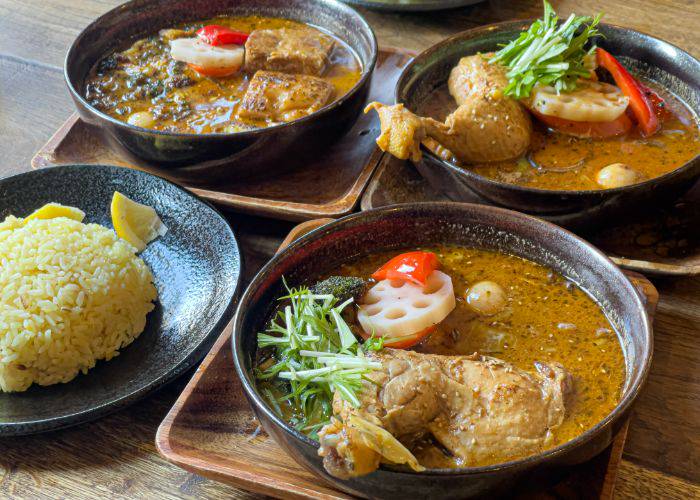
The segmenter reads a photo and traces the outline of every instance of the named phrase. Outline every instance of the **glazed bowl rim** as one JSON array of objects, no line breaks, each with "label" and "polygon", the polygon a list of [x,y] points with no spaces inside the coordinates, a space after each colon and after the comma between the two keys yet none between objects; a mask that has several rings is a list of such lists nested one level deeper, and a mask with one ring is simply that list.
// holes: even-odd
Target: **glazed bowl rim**
[{"label": "glazed bowl rim", "polygon": [[244,334],[242,324],[253,302],[252,296],[267,276],[272,273],[279,263],[305,245],[321,239],[325,236],[370,216],[389,217],[398,212],[410,211],[418,205],[429,210],[428,217],[455,209],[497,214],[501,218],[507,218],[517,222],[518,229],[528,225],[552,230],[574,241],[580,250],[587,252],[609,271],[624,277],[627,284],[629,299],[633,301],[633,307],[639,312],[644,331],[644,342],[643,357],[636,362],[642,365],[636,377],[627,384],[622,397],[611,411],[594,425],[576,437],[551,449],[519,459],[485,466],[454,468],[430,468],[420,473],[381,465],[383,471],[424,476],[447,476],[476,475],[533,466],[565,454],[592,439],[621,415],[627,412],[638,396],[646,381],[653,355],[653,333],[646,309],[639,294],[627,277],[606,255],[591,244],[568,230],[542,219],[526,214],[499,207],[468,203],[444,202],[424,202],[416,204],[404,203],[355,213],[336,220],[307,233],[273,256],[254,277],[240,298],[234,318],[231,345],[236,372],[248,397],[256,411],[262,412],[266,418],[292,438],[317,448],[319,443],[295,430],[272,410],[255,389],[255,382],[249,370],[245,369],[245,355],[242,344]]},{"label": "glazed bowl rim", "polygon": [[[664,174],[633,184],[616,188],[602,189],[574,190],[548,189],[525,186],[498,181],[478,174],[472,171],[440,158],[427,148],[421,144],[422,153],[428,156],[430,160],[456,173],[478,181],[492,187],[509,190],[523,194],[544,195],[563,197],[578,197],[602,195],[613,195],[651,186],[663,180],[680,174],[691,168],[696,161],[700,160],[700,152],[693,157],[676,168]],[[421,63],[435,52],[464,39],[478,39],[482,35],[496,31],[512,31],[518,29],[523,30],[530,26],[536,18],[505,21],[468,29],[450,36],[431,46],[414,57],[404,68],[398,78],[394,91],[394,103],[401,103],[399,96],[402,88],[405,84],[404,80],[415,65]],[[678,46],[649,34],[612,23],[599,23],[600,26],[615,32],[625,33],[634,35],[651,40],[655,44],[670,48],[689,58],[693,63],[700,76],[700,60]],[[699,117],[695,110],[691,110],[697,124]],[[700,93],[696,88],[693,93]],[[689,105],[682,101],[685,106]]]},{"label": "glazed bowl rim", "polygon": [[[63,71],[64,79],[73,98],[91,114],[120,128],[135,132],[180,139],[200,140],[217,139],[252,139],[265,134],[281,130],[312,121],[331,112],[341,106],[363,88],[374,72],[378,55],[378,47],[374,31],[364,17],[349,5],[336,0],[307,0],[315,3],[329,5],[335,12],[341,11],[356,19],[362,27],[363,31],[369,35],[370,51],[368,64],[363,66],[361,76],[352,88],[341,97],[309,115],[287,122],[277,124],[267,127],[235,132],[198,133],[176,132],[149,129],[127,123],[105,113],[90,104],[76,87],[73,82],[73,76],[69,70],[69,62],[82,47],[82,39],[86,32],[94,29],[101,23],[122,11],[130,9],[135,4],[146,4],[149,0],[130,0],[125,3],[111,9],[93,21],[81,31],[71,44],[64,60]],[[336,37],[341,39],[344,43],[348,43],[335,33],[331,33]],[[358,54],[354,54],[358,59],[363,62]]]}]

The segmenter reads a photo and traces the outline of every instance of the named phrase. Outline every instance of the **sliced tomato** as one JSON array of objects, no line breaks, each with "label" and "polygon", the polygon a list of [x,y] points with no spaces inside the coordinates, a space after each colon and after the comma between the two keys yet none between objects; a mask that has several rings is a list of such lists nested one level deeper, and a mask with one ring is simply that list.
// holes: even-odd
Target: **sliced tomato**
[{"label": "sliced tomato", "polygon": [[[392,338],[388,337],[384,337],[384,347],[399,349],[405,349],[414,346],[422,341],[436,330],[437,326],[433,325],[415,334],[399,337]],[[363,331],[360,331],[360,336],[367,341],[371,336]]]},{"label": "sliced tomato", "polygon": [[624,134],[628,132],[634,128],[634,123],[625,112],[614,120],[607,122],[581,122],[569,120],[542,114],[530,108],[531,113],[539,120],[546,125],[551,128],[562,133],[579,137],[603,138],[612,137]]},{"label": "sliced tomato", "polygon": [[239,67],[229,68],[224,67],[222,68],[207,68],[189,63],[187,63],[189,67],[197,72],[202,75],[212,77],[224,77],[229,76],[238,71]]},{"label": "sliced tomato", "polygon": [[629,105],[633,113],[644,136],[650,136],[657,132],[660,126],[658,119],[651,101],[647,96],[637,80],[628,72],[616,58],[599,46],[596,50],[597,61],[599,65],[609,71],[615,81],[616,84],[630,100]]},{"label": "sliced tomato", "polygon": [[392,280],[395,279],[409,281],[419,285],[424,285],[428,276],[439,267],[439,261],[436,255],[432,252],[414,251],[398,255],[390,260],[370,276],[377,281],[388,279]]},{"label": "sliced tomato", "polygon": [[212,46],[227,45],[233,44],[242,45],[246,42],[249,36],[247,33],[232,30],[224,26],[218,25],[207,25],[198,30],[196,33],[200,39]]}]

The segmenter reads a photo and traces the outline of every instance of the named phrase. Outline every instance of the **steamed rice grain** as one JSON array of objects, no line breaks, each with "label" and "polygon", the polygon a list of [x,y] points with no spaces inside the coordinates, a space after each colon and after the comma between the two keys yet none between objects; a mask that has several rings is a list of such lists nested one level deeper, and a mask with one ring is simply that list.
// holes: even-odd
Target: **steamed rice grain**
[{"label": "steamed rice grain", "polygon": [[145,328],[147,314],[154,308],[153,302],[157,296],[152,274],[133,246],[117,237],[115,233],[98,224],[86,224],[62,217],[48,220],[32,220],[23,225],[23,220],[10,216],[0,224],[0,388],[4,391],[24,391],[33,383],[48,385],[72,380],[79,372],[86,373],[99,360],[109,360],[118,354],[119,349],[131,343]]}]

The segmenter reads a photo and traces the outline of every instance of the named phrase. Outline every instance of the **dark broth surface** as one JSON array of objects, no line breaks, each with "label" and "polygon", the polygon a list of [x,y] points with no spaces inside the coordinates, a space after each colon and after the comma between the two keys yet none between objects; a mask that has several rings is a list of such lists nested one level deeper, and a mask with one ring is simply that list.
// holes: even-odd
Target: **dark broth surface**
[{"label": "dark broth surface", "polygon": [[[190,133],[227,133],[265,127],[272,124],[264,121],[254,123],[237,121],[235,113],[253,75],[243,70],[227,77],[211,78],[199,74],[185,64],[171,59],[167,37],[157,34],[137,41],[128,49],[109,56],[98,64],[89,78],[86,87],[86,98],[92,106],[119,120],[125,121],[134,113],[148,111],[156,118],[147,128],[164,131]],[[359,81],[362,71],[361,65],[349,46],[334,36],[335,44],[330,56],[330,63],[322,78],[333,85],[334,91],[331,103],[344,95]],[[223,16],[199,22],[181,25],[174,28],[187,31],[193,38],[197,29],[210,24],[222,25],[238,31],[249,33],[256,29],[299,28],[310,26],[287,19],[252,16],[240,17]]]},{"label": "dark broth surface", "polygon": [[[533,119],[535,129],[530,156],[534,163],[544,168],[537,168],[525,157],[516,160],[461,166],[482,176],[501,182],[535,188],[557,190],[595,190],[602,189],[595,179],[599,169],[613,163],[624,163],[642,174],[642,180],[652,179],[677,169],[700,153],[700,135],[696,118],[688,108],[678,98],[651,82],[645,82],[664,98],[671,114],[660,132],[648,138],[642,137],[636,130],[624,135],[608,139],[594,139],[578,138],[556,132],[550,131]],[[436,89],[421,105],[416,111],[420,115],[429,116],[441,121],[456,109],[456,104],[445,85]],[[437,155],[447,159],[442,153]]]},{"label": "dark broth surface", "polygon": [[[413,349],[419,352],[455,355],[477,353],[502,359],[532,373],[536,361],[561,363],[574,377],[574,393],[568,413],[562,425],[553,431],[552,447],[567,442],[593,426],[609,414],[619,401],[625,378],[625,361],[617,334],[597,304],[583,291],[561,276],[542,266],[520,258],[494,252],[451,246],[427,248],[439,255],[442,271],[451,276],[457,299],[457,306],[426,341]],[[480,316],[469,308],[464,299],[466,288],[481,280],[491,280],[501,285],[507,292],[508,304],[503,311],[493,316]],[[445,454],[430,442],[424,442],[412,450],[421,464],[427,467],[455,467],[489,465],[497,460],[466,464]],[[399,251],[370,255],[344,266],[332,273],[366,278]],[[287,406],[280,409],[286,419],[290,419],[298,409]],[[360,329],[354,313],[348,319],[353,328]],[[262,385],[276,392],[275,383],[266,383]]]}]

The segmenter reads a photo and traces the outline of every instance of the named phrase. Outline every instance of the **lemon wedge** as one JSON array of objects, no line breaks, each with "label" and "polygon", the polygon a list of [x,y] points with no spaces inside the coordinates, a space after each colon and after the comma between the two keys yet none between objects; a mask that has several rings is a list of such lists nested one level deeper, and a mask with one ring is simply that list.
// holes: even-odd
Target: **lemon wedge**
[{"label": "lemon wedge", "polygon": [[69,206],[65,206],[57,203],[48,203],[35,211],[24,219],[25,225],[29,220],[40,219],[44,220],[47,219],[52,219],[62,217],[68,218],[80,222],[84,219],[85,213],[81,210],[77,208]]},{"label": "lemon wedge", "polygon": [[147,244],[156,238],[165,234],[168,230],[152,207],[135,202],[124,195],[115,191],[111,203],[111,214],[113,226],[117,235],[133,245],[140,252],[144,250]]}]

